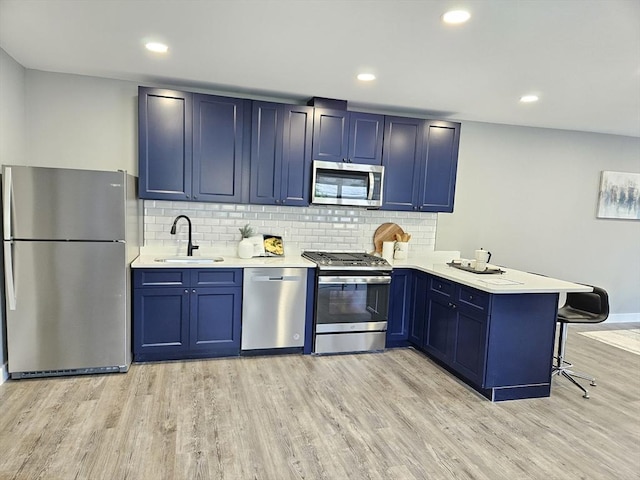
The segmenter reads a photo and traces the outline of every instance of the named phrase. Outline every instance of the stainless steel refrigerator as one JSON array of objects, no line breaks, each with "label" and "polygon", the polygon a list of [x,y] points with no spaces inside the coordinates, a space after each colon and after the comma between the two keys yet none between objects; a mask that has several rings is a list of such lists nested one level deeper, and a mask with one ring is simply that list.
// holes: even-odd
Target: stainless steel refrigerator
[{"label": "stainless steel refrigerator", "polygon": [[138,254],[141,237],[141,206],[136,194],[136,179],[122,171],[112,172],[16,166],[4,166],[2,170],[3,240],[8,366],[10,377],[16,378],[114,372],[127,372],[131,359],[131,305],[130,264]]}]

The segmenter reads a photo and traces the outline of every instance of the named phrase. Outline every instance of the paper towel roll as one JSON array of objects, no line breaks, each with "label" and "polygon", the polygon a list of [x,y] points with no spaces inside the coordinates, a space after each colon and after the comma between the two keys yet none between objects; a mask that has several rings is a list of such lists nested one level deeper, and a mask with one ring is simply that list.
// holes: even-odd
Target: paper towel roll
[{"label": "paper towel roll", "polygon": [[382,247],[382,257],[386,260],[390,262],[393,258],[394,254],[394,248],[395,242],[393,241],[384,241]]}]

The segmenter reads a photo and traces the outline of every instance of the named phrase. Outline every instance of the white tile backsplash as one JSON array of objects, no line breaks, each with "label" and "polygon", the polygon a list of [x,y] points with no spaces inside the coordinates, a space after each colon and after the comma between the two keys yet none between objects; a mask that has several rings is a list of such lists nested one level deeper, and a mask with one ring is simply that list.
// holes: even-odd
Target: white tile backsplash
[{"label": "white tile backsplash", "polygon": [[187,233],[186,221],[179,221],[177,235],[170,235],[170,228],[176,216],[182,214],[188,215],[192,221],[194,243],[206,248],[234,249],[241,237],[238,229],[249,222],[256,232],[283,236],[286,250],[288,244],[298,249],[337,249],[367,251],[373,251],[373,235],[380,224],[387,222],[397,223],[406,232],[411,234],[412,251],[434,251],[437,222],[437,213],[391,212],[376,210],[356,209],[352,207],[299,207],[227,204],[149,200],[144,200],[144,246],[150,248],[183,247],[186,251]]}]

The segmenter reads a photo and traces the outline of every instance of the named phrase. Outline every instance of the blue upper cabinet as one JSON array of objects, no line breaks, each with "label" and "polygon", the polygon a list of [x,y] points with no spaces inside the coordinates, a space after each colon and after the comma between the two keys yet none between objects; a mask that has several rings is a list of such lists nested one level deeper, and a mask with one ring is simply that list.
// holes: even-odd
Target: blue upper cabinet
[{"label": "blue upper cabinet", "polygon": [[382,163],[385,169],[382,210],[417,210],[416,202],[419,185],[419,177],[423,147],[423,140],[424,120],[411,118],[386,116],[385,120],[383,156]]},{"label": "blue upper cabinet", "polygon": [[284,122],[284,104],[254,101],[252,105],[252,123],[250,185],[250,202],[261,204],[275,204],[280,198],[281,183],[282,153]]},{"label": "blue upper cabinet", "polygon": [[458,153],[460,137],[460,123],[433,121],[425,121],[424,142],[424,156],[425,160],[422,164],[422,170],[420,176],[419,198],[417,205],[420,211],[431,212],[453,212]]},{"label": "blue upper cabinet", "polygon": [[249,203],[262,204],[282,204],[296,206],[305,206],[309,204],[309,195],[311,168],[311,156],[313,113],[312,107],[253,101],[252,113],[251,164]]},{"label": "blue upper cabinet", "polygon": [[281,194],[282,203],[295,206],[309,206],[312,164],[311,159],[313,127],[313,107],[303,106],[285,105],[284,112],[283,151]]},{"label": "blue upper cabinet", "polygon": [[242,192],[242,180],[245,158],[244,141],[250,127],[245,121],[245,112],[250,106],[250,100],[208,95],[194,94],[193,117],[193,200],[206,201],[240,203],[243,199]]},{"label": "blue upper cabinet", "polygon": [[179,200],[188,200],[191,194],[192,130],[192,94],[183,92],[139,87],[139,198]]},{"label": "blue upper cabinet", "polygon": [[245,144],[249,137],[248,114],[244,111],[251,105],[249,100],[139,87],[139,197],[150,199],[189,200],[199,201],[243,202],[242,176],[248,157],[248,150]]},{"label": "blue upper cabinet", "polygon": [[322,108],[315,108],[313,128],[313,141],[312,160],[318,160],[340,162],[346,161],[355,163],[381,165],[383,134],[384,116],[373,114]]},{"label": "blue upper cabinet", "polygon": [[460,123],[425,120],[400,117],[386,117],[385,124],[383,163],[385,167],[385,184],[382,208],[388,210],[406,210],[428,212],[452,212],[454,199],[460,131]]},{"label": "blue upper cabinet", "polygon": [[366,113],[354,112],[350,112],[349,123],[349,140],[348,161],[355,163],[377,165],[381,165],[384,124],[384,116]]}]

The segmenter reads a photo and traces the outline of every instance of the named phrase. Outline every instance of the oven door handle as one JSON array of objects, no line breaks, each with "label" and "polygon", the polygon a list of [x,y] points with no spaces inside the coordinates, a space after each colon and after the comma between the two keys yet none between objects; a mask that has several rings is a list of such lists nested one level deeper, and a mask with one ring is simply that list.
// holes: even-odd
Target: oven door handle
[{"label": "oven door handle", "polygon": [[391,276],[318,276],[318,285],[337,284],[391,284]]}]

